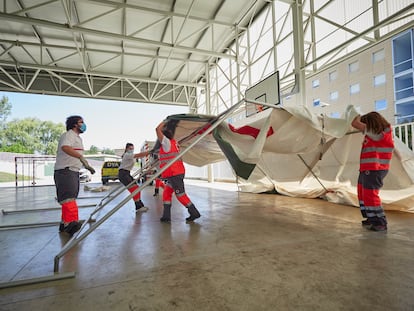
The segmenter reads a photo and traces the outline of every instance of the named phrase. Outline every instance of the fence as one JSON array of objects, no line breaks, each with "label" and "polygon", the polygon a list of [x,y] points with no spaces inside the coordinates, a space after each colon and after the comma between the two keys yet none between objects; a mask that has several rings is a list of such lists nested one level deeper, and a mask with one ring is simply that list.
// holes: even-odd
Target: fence
[{"label": "fence", "polygon": [[[27,155],[25,156],[14,156],[15,176],[15,186],[25,186],[48,185],[54,185],[54,167],[56,159],[56,156],[43,156]],[[93,175],[93,179],[101,180],[101,168],[103,163],[108,157],[108,155],[94,155],[90,156],[86,156],[90,165],[95,168],[97,173]],[[108,158],[112,159],[112,155]]]},{"label": "fence", "polygon": [[398,124],[393,126],[394,128],[394,135],[397,137],[406,145],[412,150],[413,150],[414,140],[413,135],[414,125],[414,121],[410,123]]},{"label": "fence", "polygon": [[[20,181],[20,186],[24,186],[26,180],[30,186],[35,186],[38,178],[43,178],[47,176],[53,177],[53,165],[55,161],[56,156],[15,156],[15,186],[18,187]],[[19,181],[19,175],[23,177]]]}]

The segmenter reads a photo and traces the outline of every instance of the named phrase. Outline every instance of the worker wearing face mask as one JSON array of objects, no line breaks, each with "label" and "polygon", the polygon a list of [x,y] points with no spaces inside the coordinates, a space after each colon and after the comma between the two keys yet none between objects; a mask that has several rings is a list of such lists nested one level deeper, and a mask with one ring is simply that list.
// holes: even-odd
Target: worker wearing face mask
[{"label": "worker wearing face mask", "polygon": [[74,115],[67,118],[66,123],[66,132],[62,134],[59,140],[54,171],[54,178],[58,202],[61,206],[62,210],[61,222],[59,228],[59,232],[65,232],[72,236],[76,232],[80,229],[81,225],[79,222],[78,207],[76,200],[78,196],[80,184],[79,179],[79,171],[83,165],[87,169],[93,174],[95,173],[94,168],[90,166],[86,159],[83,156],[84,147],[80,135],[86,131],[86,125],[81,116]]},{"label": "worker wearing face mask", "polygon": [[[147,151],[140,153],[134,154],[134,145],[131,143],[127,143],[125,149],[121,162],[119,169],[118,177],[120,181],[128,190],[131,194],[132,193],[139,188],[136,182],[132,183],[134,180],[130,173],[135,164],[137,158],[141,158],[146,156],[150,153]],[[136,212],[145,212],[149,209],[145,206],[141,200],[141,193],[139,192],[133,196],[134,203],[135,201],[135,206]]]}]

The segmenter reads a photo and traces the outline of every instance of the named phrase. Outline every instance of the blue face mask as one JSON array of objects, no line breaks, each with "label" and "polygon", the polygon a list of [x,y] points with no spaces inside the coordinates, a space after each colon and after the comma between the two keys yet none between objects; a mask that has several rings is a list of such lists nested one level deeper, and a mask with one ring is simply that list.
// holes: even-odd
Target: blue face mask
[{"label": "blue face mask", "polygon": [[135,153],[134,152],[134,150],[127,150],[126,153],[131,154]]},{"label": "blue face mask", "polygon": [[79,129],[80,132],[83,133],[86,131],[87,127],[85,123],[82,123]]}]

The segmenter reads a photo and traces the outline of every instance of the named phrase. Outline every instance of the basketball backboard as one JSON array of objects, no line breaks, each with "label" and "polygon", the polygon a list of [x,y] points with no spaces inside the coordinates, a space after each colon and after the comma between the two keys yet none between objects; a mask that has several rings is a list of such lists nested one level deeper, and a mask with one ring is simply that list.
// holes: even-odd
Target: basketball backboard
[{"label": "basketball backboard", "polygon": [[280,104],[279,78],[279,73],[277,71],[272,74],[268,76],[254,85],[246,89],[245,94],[245,100],[247,101],[246,108],[246,116],[259,112],[269,107],[262,105],[264,103],[276,105]]}]

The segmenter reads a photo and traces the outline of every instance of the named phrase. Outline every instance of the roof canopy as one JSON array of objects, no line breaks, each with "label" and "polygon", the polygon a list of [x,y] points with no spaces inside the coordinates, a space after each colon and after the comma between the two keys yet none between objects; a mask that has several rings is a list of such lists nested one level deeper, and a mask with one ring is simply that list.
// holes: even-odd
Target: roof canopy
[{"label": "roof canopy", "polygon": [[[265,73],[281,70],[281,79],[294,76],[297,70],[309,72],[318,69],[319,63],[334,61],[352,46],[357,48],[374,42],[413,21],[412,14],[414,4],[409,0],[340,0],[320,1],[290,0],[112,0],[11,0],[2,2],[0,10],[0,90],[122,100],[192,106],[197,102],[196,87],[204,87],[207,83],[221,84],[218,77],[214,82],[209,79],[208,70],[221,60],[231,60],[231,65],[219,69],[237,91],[242,94],[241,86],[260,80]],[[253,72],[252,68],[244,73],[239,67],[253,68],[254,64],[261,68],[262,75]],[[241,37],[249,29],[248,40]],[[254,36],[265,38],[266,43],[261,42]]]}]

